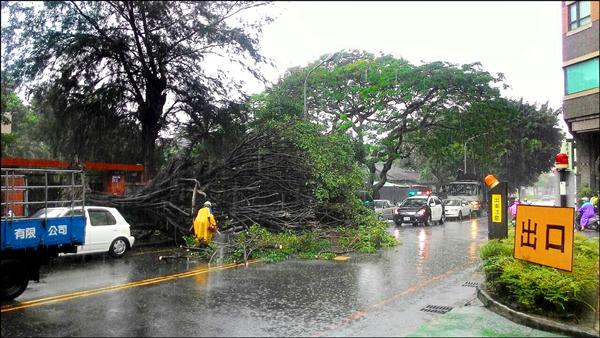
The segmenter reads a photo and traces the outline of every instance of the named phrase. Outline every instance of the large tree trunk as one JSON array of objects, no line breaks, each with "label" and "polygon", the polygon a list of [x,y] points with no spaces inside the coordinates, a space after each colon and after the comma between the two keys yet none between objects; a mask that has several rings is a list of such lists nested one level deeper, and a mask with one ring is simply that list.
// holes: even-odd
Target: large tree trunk
[{"label": "large tree trunk", "polygon": [[384,185],[387,181],[387,172],[390,170],[393,163],[393,159],[389,158],[388,158],[384,164],[381,171],[379,175],[379,181],[377,184],[373,185],[373,189],[372,192],[374,196],[379,194],[379,191]]},{"label": "large tree trunk", "polygon": [[153,178],[157,171],[156,164],[156,156],[155,152],[158,135],[162,125],[161,117],[166,100],[166,93],[164,92],[166,88],[166,81],[155,78],[150,78],[146,90],[146,99],[144,104],[140,106],[140,113],[139,115],[142,128],[142,137],[144,157],[144,171],[143,180],[146,181]]}]

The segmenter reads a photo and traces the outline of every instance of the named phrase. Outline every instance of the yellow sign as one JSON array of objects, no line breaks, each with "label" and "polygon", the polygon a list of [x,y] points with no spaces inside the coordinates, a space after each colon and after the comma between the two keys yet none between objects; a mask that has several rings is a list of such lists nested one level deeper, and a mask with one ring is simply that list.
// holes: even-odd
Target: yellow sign
[{"label": "yellow sign", "polygon": [[492,222],[497,223],[501,223],[502,221],[502,207],[501,194],[492,194]]},{"label": "yellow sign", "polygon": [[574,208],[566,208],[542,206],[518,205],[517,210],[515,230],[514,253],[515,258],[568,271],[572,271],[574,228]]}]

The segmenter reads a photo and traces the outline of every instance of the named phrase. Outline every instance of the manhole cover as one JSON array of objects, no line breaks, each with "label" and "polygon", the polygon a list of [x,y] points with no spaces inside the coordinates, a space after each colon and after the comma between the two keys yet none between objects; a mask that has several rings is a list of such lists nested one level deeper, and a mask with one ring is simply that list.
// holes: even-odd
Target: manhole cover
[{"label": "manhole cover", "polygon": [[461,286],[468,287],[478,287],[479,285],[479,283],[475,282],[466,282]]},{"label": "manhole cover", "polygon": [[438,313],[443,314],[448,312],[454,308],[449,306],[433,305],[427,305],[427,306],[421,309],[421,311],[427,312]]}]

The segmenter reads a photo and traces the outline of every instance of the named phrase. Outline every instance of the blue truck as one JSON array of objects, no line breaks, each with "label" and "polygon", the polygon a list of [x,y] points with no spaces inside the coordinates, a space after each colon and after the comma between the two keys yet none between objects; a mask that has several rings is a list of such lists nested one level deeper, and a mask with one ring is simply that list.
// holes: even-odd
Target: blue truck
[{"label": "blue truck", "polygon": [[76,253],[78,245],[83,245],[85,241],[85,229],[86,221],[84,216],[78,215],[63,217],[45,217],[31,218],[37,209],[59,206],[64,206],[83,209],[85,197],[85,179],[83,170],[57,170],[10,168],[2,168],[2,213],[0,235],[1,278],[1,300],[12,300],[24,292],[30,280],[39,281],[41,266],[47,263],[51,257],[56,257],[60,253]]}]

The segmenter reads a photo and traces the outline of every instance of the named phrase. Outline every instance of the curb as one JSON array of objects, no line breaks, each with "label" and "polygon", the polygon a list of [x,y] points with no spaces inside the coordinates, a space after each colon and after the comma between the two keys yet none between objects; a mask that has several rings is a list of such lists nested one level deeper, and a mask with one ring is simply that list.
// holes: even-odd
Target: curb
[{"label": "curb", "polygon": [[587,329],[575,327],[541,317],[520,312],[510,308],[506,305],[502,304],[495,300],[485,291],[478,287],[477,288],[477,296],[486,308],[514,322],[533,328],[566,335],[573,337],[598,337],[598,332],[591,329]]}]

